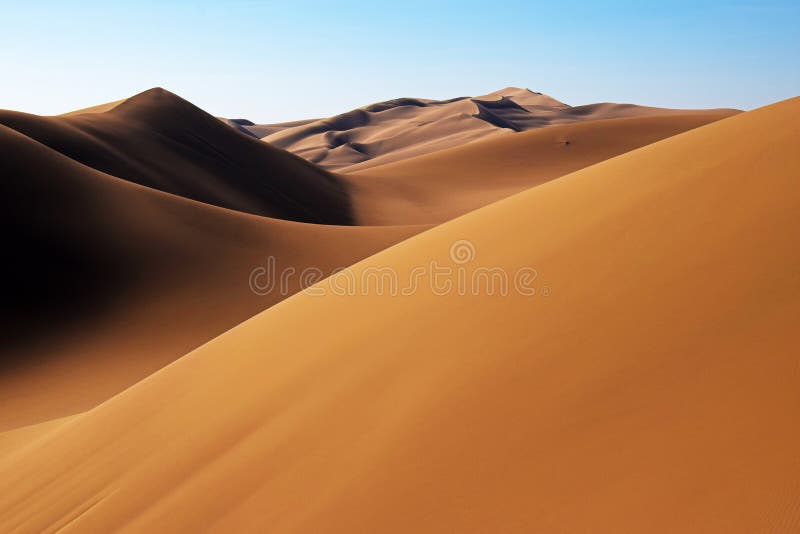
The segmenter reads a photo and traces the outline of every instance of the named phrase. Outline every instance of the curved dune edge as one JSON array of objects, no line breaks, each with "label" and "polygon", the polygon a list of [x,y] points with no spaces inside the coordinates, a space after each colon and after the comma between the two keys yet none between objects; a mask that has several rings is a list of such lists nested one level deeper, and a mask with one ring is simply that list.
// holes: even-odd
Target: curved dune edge
[{"label": "curved dune edge", "polygon": [[356,219],[362,224],[438,224],[529,188],[648,144],[738,113],[731,110],[710,110],[682,114],[674,113],[651,116],[596,120],[572,124],[552,126],[475,142],[469,144],[370,168],[355,174],[344,175],[353,202]]},{"label": "curved dune edge", "polygon": [[295,155],[238,132],[186,100],[161,88],[154,88],[130,97],[106,112],[44,117],[25,113],[0,110],[0,124],[15,130],[76,161],[102,172],[142,185],[209,204],[268,217],[321,224],[350,225],[352,221],[350,202],[339,178]]},{"label": "curved dune edge", "polygon": [[[302,272],[311,267],[324,277],[428,227],[349,227],[304,224],[260,217],[207,205],[121,180],[85,166],[13,130],[0,126],[0,144],[15,158],[4,161],[4,170],[11,179],[0,182],[0,192],[8,205],[0,215],[3,240],[16,254],[14,260],[2,266],[10,282],[3,299],[16,313],[1,322],[3,345],[0,355],[0,432],[88,410],[200,345],[311,283],[299,280]],[[275,287],[266,292],[266,281],[260,284],[261,295],[252,291],[249,278],[254,269],[267,268],[270,257],[274,258]],[[292,270],[283,288],[277,277]]]},{"label": "curved dune edge", "polygon": [[10,490],[0,495],[0,529],[90,532],[124,529],[141,531],[256,530],[283,532],[792,532],[798,530],[800,376],[797,372],[800,252],[796,246],[800,209],[800,159],[795,148],[800,126],[800,99],[793,99],[693,130],[577,172],[444,224],[356,265],[356,275],[371,266],[390,265],[403,274],[433,258],[445,263],[453,240],[469,239],[481,265],[536,266],[538,289],[551,288],[550,296],[434,296],[422,286],[413,297],[297,295],[244,323],[93,410],[66,423],[41,442],[0,460],[0,476]]}]

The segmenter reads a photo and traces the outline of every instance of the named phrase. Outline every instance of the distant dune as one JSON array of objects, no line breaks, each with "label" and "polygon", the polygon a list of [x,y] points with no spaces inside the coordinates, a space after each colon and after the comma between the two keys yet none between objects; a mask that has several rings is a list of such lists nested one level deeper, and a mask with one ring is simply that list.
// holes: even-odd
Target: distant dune
[{"label": "distant dune", "polygon": [[258,125],[246,119],[226,119],[222,118],[223,122],[246,134],[259,139],[269,135],[286,129],[304,125],[319,120],[317,119],[310,119],[263,125]]},{"label": "distant dune", "polygon": [[[0,145],[4,153],[0,191],[6,204],[0,215],[3,241],[13,254],[2,265],[5,306],[9,313],[0,323],[4,347],[0,351],[0,430],[87,410],[201,344],[300,289],[300,272],[311,266],[327,276],[333,268],[344,267],[423,229],[419,227],[361,228],[303,224],[253,216],[200,203],[121,180],[85,166],[13,130],[0,125]],[[296,269],[283,294],[277,289],[262,297],[250,291],[249,272],[265,264],[271,255],[276,259],[275,270]]]},{"label": "distant dune", "polygon": [[346,177],[356,211],[356,219],[362,224],[401,224],[440,223],[526,189],[653,142],[737,113],[729,110],[714,110],[680,114],[665,114],[618,119],[598,120],[542,128],[514,135],[502,136],[371,168]]},{"label": "distant dune", "polygon": [[212,116],[170,92],[156,88],[127,99],[104,112],[80,113],[54,117],[45,117],[10,111],[0,111],[0,124],[18,131],[81,163],[108,174],[156,189],[206,203],[259,215],[298,221],[328,224],[351,224],[352,216],[346,192],[336,177],[300,158],[232,130]]},{"label": "distant dune", "polygon": [[402,98],[370,105],[334,117],[310,121],[301,121],[297,124],[259,125],[233,124],[235,128],[245,130],[271,144],[288,150],[329,170],[352,172],[465,144],[473,141],[551,125],[601,119],[671,114],[684,114],[690,111],[606,103],[572,107],[543,94],[515,87],[509,87],[483,96],[437,100]]},{"label": "distant dune", "polygon": [[[357,280],[367,270],[390,265],[402,278],[434,259],[449,267],[536,268],[536,294],[435,295],[424,280],[412,296],[337,296],[330,291],[341,276],[318,284],[327,295],[298,294],[254,317],[86,413],[29,431],[37,437],[0,457],[0,530],[92,532],[116,531],[333,532],[659,532],[708,533],[797,532],[800,377],[797,366],[800,266],[797,232],[800,222],[799,98],[690,130],[578,171],[450,221],[373,256],[352,268]],[[449,248],[466,239],[474,249],[471,263],[455,263]],[[215,223],[195,232],[214,235]],[[138,221],[143,208],[133,205]]]}]

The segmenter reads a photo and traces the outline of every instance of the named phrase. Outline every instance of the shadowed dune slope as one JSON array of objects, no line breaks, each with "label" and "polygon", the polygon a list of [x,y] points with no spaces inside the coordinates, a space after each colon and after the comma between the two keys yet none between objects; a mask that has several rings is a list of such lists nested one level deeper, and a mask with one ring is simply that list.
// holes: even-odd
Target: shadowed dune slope
[{"label": "shadowed dune slope", "polygon": [[[296,126],[276,125],[277,131],[262,137],[264,141],[291,151],[325,168],[342,172],[353,172],[465,144],[471,142],[551,125],[611,118],[694,113],[689,111],[610,103],[571,107],[543,94],[520,88],[509,87],[502,90],[475,98],[465,97],[443,100],[402,98],[370,105],[336,116],[300,124]],[[268,129],[270,125],[234,126],[248,130],[255,135]]]},{"label": "shadowed dune slope", "polygon": [[[178,357],[299,289],[301,271],[311,266],[326,275],[335,268],[347,266],[422,229],[418,228],[361,228],[302,224],[254,216],[218,208],[146,188],[94,171],[13,130],[0,126],[0,146],[6,156],[0,162],[0,190],[5,206],[0,215],[0,232],[9,255],[2,265],[4,311],[0,326],[0,430],[86,410]],[[250,271],[260,266],[266,268],[269,255],[275,257],[275,270],[296,269],[283,292],[279,286],[261,297],[249,289]],[[267,278],[256,279],[261,292],[267,291]]]},{"label": "shadowed dune slope", "polygon": [[88,112],[52,117],[45,117],[10,111],[0,111],[0,124],[16,130],[79,162],[111,175],[149,187],[206,203],[255,214],[290,220],[328,224],[350,224],[352,219],[347,196],[338,178],[298,157],[235,131],[219,120],[170,92],[158,88],[149,90],[119,103],[105,112]]},{"label": "shadowed dune slope", "polygon": [[[317,286],[326,296],[297,295],[237,327],[86,414],[74,417],[32,444],[0,459],[0,477],[8,489],[0,495],[1,530],[87,532],[114,530],[324,532],[664,532],[711,533],[796,532],[800,526],[800,429],[796,423],[800,406],[796,319],[800,313],[800,209],[799,98],[690,131],[558,179],[430,230],[355,266],[356,279],[371,267],[391,265],[402,277],[433,259],[455,268],[535,266],[537,295],[434,295],[423,281],[412,296],[336,296],[330,291],[346,277],[338,274]],[[447,258],[454,240],[470,240],[475,259],[455,265]]]},{"label": "shadowed dune slope", "polygon": [[356,219],[363,224],[439,223],[547,181],[670,136],[733,115],[735,111],[720,110],[617,119],[601,120],[550,127],[482,141],[376,167],[346,176],[355,207]]}]

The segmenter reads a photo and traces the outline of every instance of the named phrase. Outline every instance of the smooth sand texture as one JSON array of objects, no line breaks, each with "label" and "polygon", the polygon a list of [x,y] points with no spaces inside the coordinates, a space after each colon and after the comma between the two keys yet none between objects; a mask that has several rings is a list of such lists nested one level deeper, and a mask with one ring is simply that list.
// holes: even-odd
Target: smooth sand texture
[{"label": "smooth sand texture", "polygon": [[271,125],[235,126],[247,129],[270,144],[289,150],[325,168],[342,172],[353,172],[465,144],[474,141],[552,125],[601,119],[687,113],[687,111],[608,103],[571,107],[543,94],[520,88],[510,87],[489,94],[473,98],[465,97],[444,100],[402,98],[370,105],[339,115],[290,127],[275,125],[279,130],[266,136],[258,135]]},{"label": "smooth sand texture", "polygon": [[72,416],[55,419],[31,425],[19,427],[11,430],[4,431],[0,431],[0,457],[35,443],[54,430],[66,422],[70,420]]},{"label": "smooth sand texture", "polygon": [[434,259],[446,264],[451,243],[468,238],[477,254],[469,266],[536,267],[537,296],[433,296],[424,286],[409,297],[296,295],[235,328],[98,407],[59,426],[41,440],[0,459],[0,530],[88,532],[108,531],[431,532],[720,532],[796,532],[800,527],[800,374],[798,364],[800,300],[799,191],[800,99],[794,99],[692,130],[561,178],[446,223],[357,264],[354,272],[388,264],[403,274]]},{"label": "smooth sand texture", "polygon": [[599,120],[550,127],[482,141],[384,165],[346,176],[355,209],[356,220],[363,224],[403,224],[440,223],[547,181],[659,140],[737,113],[728,109],[619,119]]},{"label": "smooth sand texture", "polygon": [[[196,347],[301,288],[300,273],[309,266],[327,275],[335,268],[344,267],[423,229],[419,227],[361,228],[303,224],[248,215],[203,204],[127,182],[86,167],[4,126],[0,126],[0,147],[13,157],[2,159],[0,191],[7,205],[0,215],[3,241],[14,253],[1,267],[6,283],[0,357],[0,431],[76,413],[92,407]],[[249,290],[250,271],[266,264],[269,256],[275,257],[275,270],[296,269],[283,292],[278,288],[261,297]]]},{"label": "smooth sand texture", "polygon": [[69,116],[45,117],[10,111],[0,111],[0,124],[16,130],[79,162],[111,175],[143,185],[210,204],[255,214],[297,221],[330,224],[351,224],[352,218],[348,198],[338,178],[298,157],[260,142],[252,137],[238,133],[194,105],[163,89],[155,88],[132,97],[103,113],[85,113]]}]

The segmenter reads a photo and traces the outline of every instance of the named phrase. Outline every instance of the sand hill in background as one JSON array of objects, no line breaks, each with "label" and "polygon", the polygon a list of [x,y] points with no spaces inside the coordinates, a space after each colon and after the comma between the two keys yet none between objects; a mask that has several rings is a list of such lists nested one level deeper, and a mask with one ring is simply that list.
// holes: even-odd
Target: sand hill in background
[{"label": "sand hill in background", "polygon": [[685,113],[689,110],[677,110],[630,105],[606,103],[572,107],[543,94],[520,88],[509,87],[480,97],[463,97],[446,100],[403,98],[377,103],[329,118],[276,125],[252,125],[238,121],[233,126],[278,147],[284,148],[324,168],[344,172],[352,172],[465,144],[474,141],[552,125],[603,119]]},{"label": "sand hill in background", "polygon": [[352,224],[352,216],[346,192],[338,178],[300,158],[244,135],[238,134],[204,111],[166,90],[155,88],[129,98],[105,112],[80,113],[54,117],[45,117],[10,111],[0,111],[0,124],[17,131],[76,161],[103,172],[138,184],[206,203],[254,214],[297,221],[327,224]]}]

